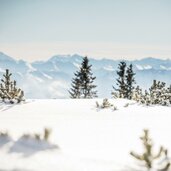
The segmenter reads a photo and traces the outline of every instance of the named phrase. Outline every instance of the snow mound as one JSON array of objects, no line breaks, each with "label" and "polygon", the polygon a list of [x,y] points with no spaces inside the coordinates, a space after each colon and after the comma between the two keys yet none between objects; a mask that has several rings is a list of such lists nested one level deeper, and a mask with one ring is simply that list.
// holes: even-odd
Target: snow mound
[{"label": "snow mound", "polygon": [[12,153],[20,153],[24,155],[24,156],[28,156],[38,152],[48,150],[56,149],[59,147],[56,145],[50,144],[50,143],[44,140],[38,140],[34,138],[30,137],[30,138],[21,137],[21,138],[14,142],[13,146],[10,148],[9,152]]},{"label": "snow mound", "polygon": [[12,138],[8,136],[0,136],[0,148],[4,146],[6,144],[12,141]]}]

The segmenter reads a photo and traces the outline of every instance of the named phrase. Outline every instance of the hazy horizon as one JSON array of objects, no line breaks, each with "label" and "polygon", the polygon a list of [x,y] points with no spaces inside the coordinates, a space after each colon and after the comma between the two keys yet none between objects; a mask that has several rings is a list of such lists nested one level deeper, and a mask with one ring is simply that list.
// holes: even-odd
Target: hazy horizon
[{"label": "hazy horizon", "polygon": [[37,59],[37,58],[30,60],[13,56],[7,53],[0,51],[0,54],[2,54],[12,58],[12,59],[17,60],[17,61],[22,60],[26,62],[32,63],[33,62],[42,61],[44,62],[52,58],[57,56],[64,57],[64,58],[67,57],[71,57],[77,55],[81,57],[87,56],[90,59],[101,60],[105,59],[108,60],[119,61],[117,60],[123,61],[121,60],[128,61],[133,61],[147,59],[151,58],[153,59],[166,60],[170,60],[171,62],[171,58],[163,58],[152,56],[148,56],[140,58],[131,59],[121,58],[115,58],[103,57],[99,58],[99,57],[97,58],[92,56],[84,55],[78,53],[68,54],[54,54],[44,59],[43,58]]},{"label": "hazy horizon", "polygon": [[130,60],[135,59],[141,59],[147,57],[152,57],[164,59],[171,59],[171,19],[171,1],[167,0],[146,0],[142,1],[132,0],[93,0],[83,1],[75,0],[69,1],[51,0],[47,1],[37,0],[24,1],[16,0],[12,1],[8,0],[0,0],[0,21],[1,25],[0,30],[0,50],[10,56],[28,61],[45,60],[54,55],[59,54],[74,54],[76,53],[85,56],[93,57],[98,59],[102,58],[119,59],[126,59]]}]

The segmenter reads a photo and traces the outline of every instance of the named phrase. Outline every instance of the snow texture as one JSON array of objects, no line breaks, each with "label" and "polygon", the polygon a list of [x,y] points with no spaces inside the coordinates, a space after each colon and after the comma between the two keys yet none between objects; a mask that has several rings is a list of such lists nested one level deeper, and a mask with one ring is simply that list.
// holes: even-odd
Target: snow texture
[{"label": "snow texture", "polygon": [[[157,148],[161,145],[171,150],[171,139],[170,135],[171,123],[170,107],[158,106],[145,106],[135,103],[136,102],[122,99],[111,99],[108,101],[119,109],[114,111],[113,108],[109,108],[101,109],[96,107],[96,100],[101,104],[104,99],[64,100],[28,100],[20,104],[13,105],[0,103],[0,131],[8,130],[11,137],[0,137],[0,171],[78,171],[129,171],[136,170],[141,171],[137,167],[135,159],[130,156],[129,152],[133,150],[141,153],[142,147],[139,138],[143,129],[150,129],[150,135],[154,141],[155,147]],[[42,131],[45,127],[52,128],[52,134],[48,142],[42,140],[28,139],[21,138],[22,135],[28,133],[42,133]]]}]

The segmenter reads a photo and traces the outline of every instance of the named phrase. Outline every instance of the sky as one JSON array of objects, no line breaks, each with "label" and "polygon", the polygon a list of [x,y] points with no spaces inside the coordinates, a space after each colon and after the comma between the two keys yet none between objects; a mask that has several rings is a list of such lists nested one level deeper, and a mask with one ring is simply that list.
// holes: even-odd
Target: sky
[{"label": "sky", "polygon": [[39,60],[45,60],[54,55],[61,54],[78,54],[98,58],[127,59],[139,59],[144,57],[171,58],[171,0],[0,0],[0,51],[18,59],[22,59],[30,61]]}]

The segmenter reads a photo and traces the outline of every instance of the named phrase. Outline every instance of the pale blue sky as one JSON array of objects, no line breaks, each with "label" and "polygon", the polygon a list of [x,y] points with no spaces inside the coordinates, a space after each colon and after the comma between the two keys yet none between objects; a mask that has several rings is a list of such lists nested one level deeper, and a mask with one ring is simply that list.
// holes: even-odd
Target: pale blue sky
[{"label": "pale blue sky", "polygon": [[78,53],[85,55],[97,57],[122,58],[141,58],[147,56],[151,56],[167,58],[171,58],[171,0],[0,0],[0,51],[2,51],[13,56],[29,60],[40,59],[45,59],[55,54],[69,54]]}]

